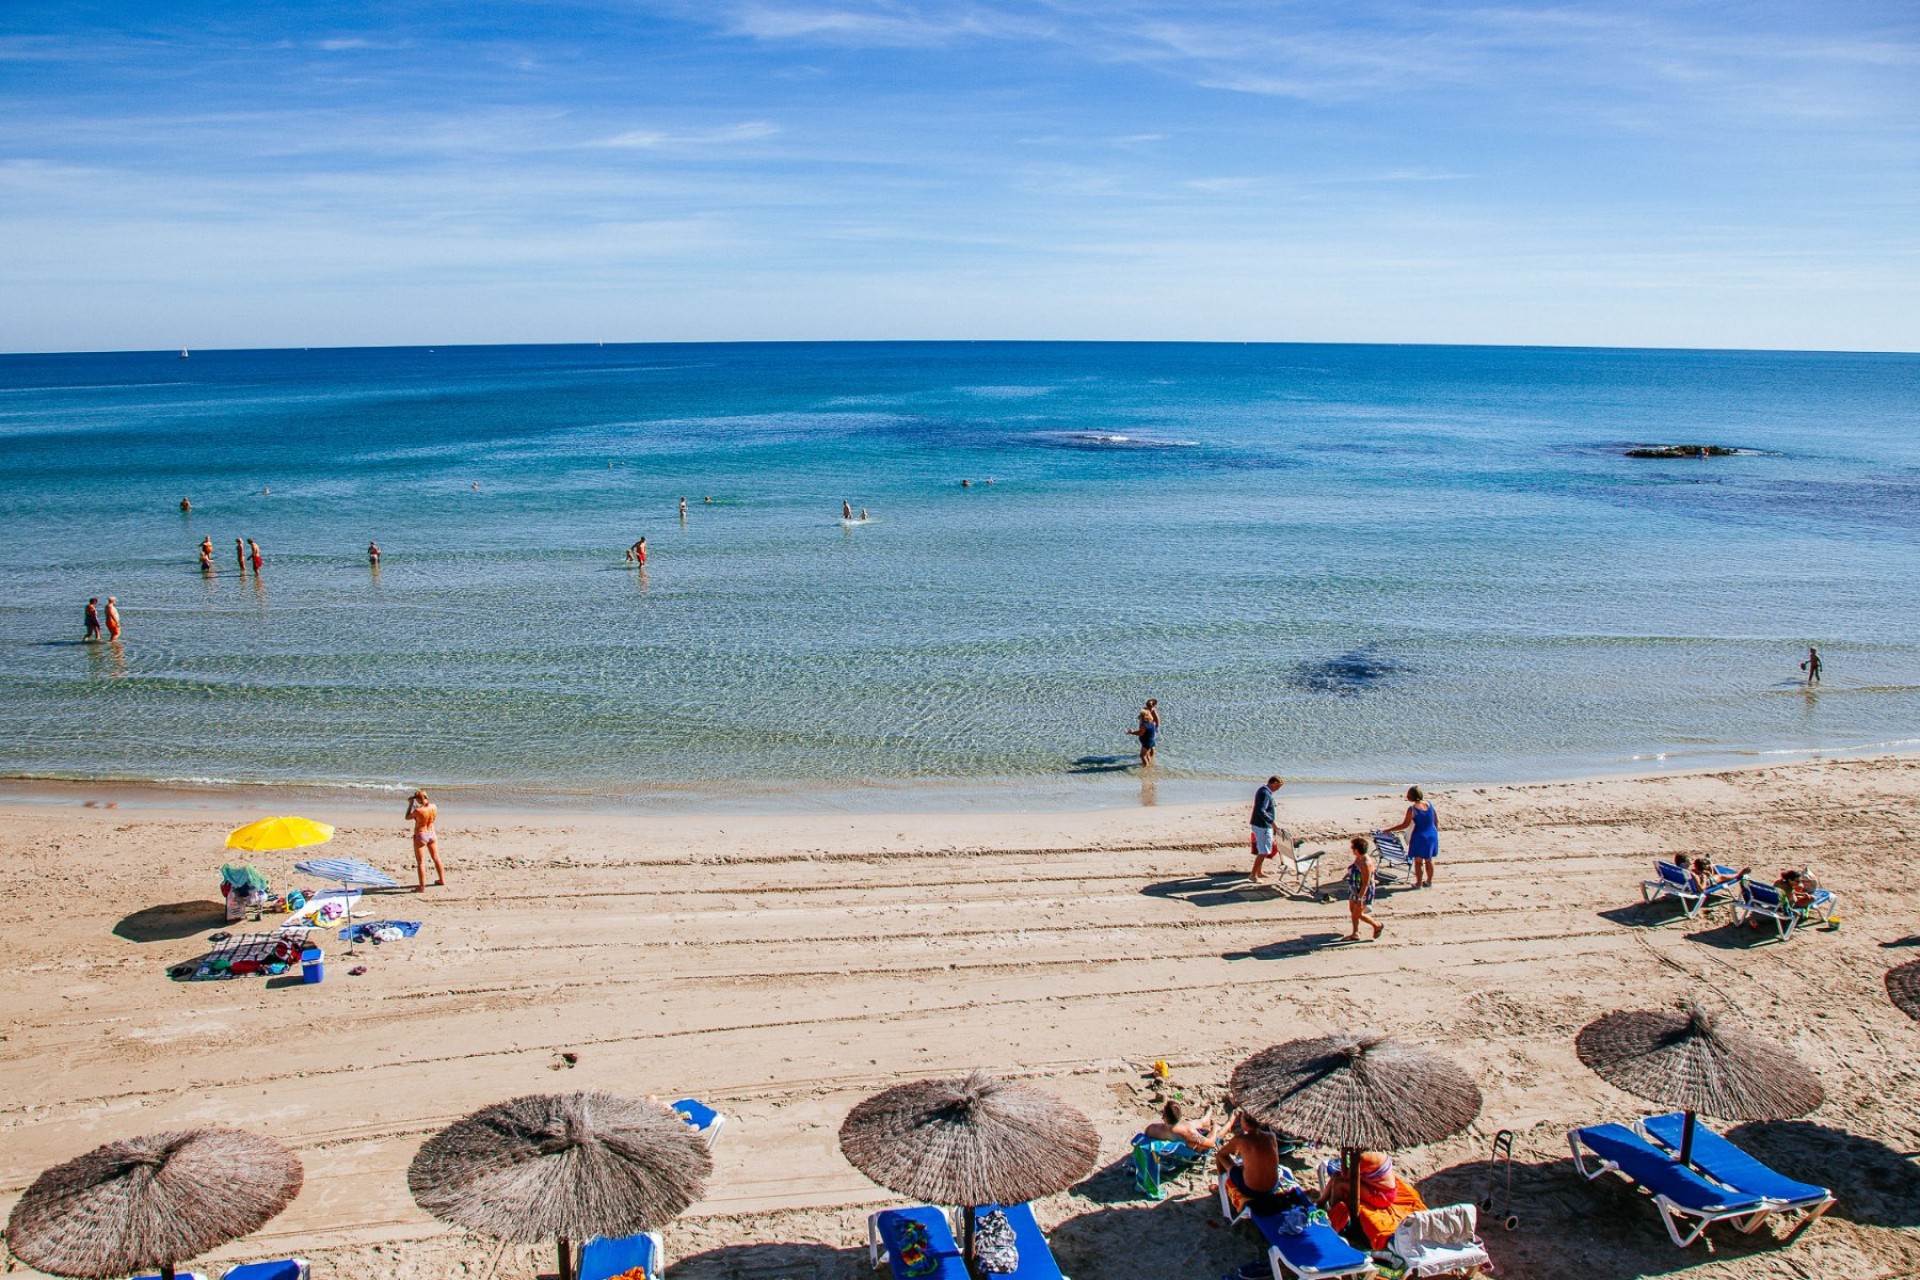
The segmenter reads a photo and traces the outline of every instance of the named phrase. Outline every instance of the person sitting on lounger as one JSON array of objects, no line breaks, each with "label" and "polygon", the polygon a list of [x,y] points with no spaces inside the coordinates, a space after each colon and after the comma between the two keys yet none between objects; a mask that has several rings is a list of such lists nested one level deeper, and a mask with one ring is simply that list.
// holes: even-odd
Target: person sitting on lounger
[{"label": "person sitting on lounger", "polygon": [[1825,896],[1818,883],[1809,872],[1790,869],[1783,872],[1774,886],[1779,890],[1783,904],[1791,908],[1805,920],[1823,918],[1824,906],[1822,900]]},{"label": "person sitting on lounger", "polygon": [[1180,1142],[1196,1153],[1203,1153],[1211,1150],[1218,1144],[1213,1134],[1216,1127],[1213,1115],[1209,1112],[1198,1120],[1187,1120],[1179,1101],[1169,1100],[1162,1109],[1162,1119],[1146,1126],[1144,1136],[1150,1140]]},{"label": "person sitting on lounger", "polygon": [[[1390,1157],[1378,1152],[1362,1152],[1358,1159],[1360,1182],[1359,1225],[1371,1249],[1384,1249],[1402,1220],[1413,1213],[1426,1210],[1427,1206],[1412,1182],[1398,1177]],[[1352,1188],[1345,1171],[1339,1168],[1337,1162],[1330,1161],[1322,1167],[1326,1175],[1318,1201],[1327,1211],[1330,1224],[1335,1230],[1344,1232],[1348,1224]]]},{"label": "person sitting on lounger", "polygon": [[1292,1203],[1290,1179],[1286,1177],[1279,1161],[1278,1140],[1272,1132],[1257,1124],[1243,1111],[1235,1115],[1226,1138],[1214,1148],[1215,1170],[1225,1173],[1236,1199],[1249,1205],[1256,1215],[1267,1216],[1280,1212]]}]

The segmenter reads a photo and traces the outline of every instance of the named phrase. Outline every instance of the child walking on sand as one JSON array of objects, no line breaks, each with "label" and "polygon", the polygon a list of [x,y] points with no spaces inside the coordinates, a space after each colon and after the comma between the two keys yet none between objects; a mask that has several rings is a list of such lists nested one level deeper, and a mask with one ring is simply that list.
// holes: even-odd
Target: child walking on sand
[{"label": "child walking on sand", "polygon": [[1374,940],[1380,938],[1385,926],[1366,913],[1374,899],[1376,886],[1366,836],[1354,836],[1351,841],[1353,860],[1346,874],[1351,922],[1351,930],[1345,940],[1358,941],[1360,925],[1364,922],[1372,926]]}]

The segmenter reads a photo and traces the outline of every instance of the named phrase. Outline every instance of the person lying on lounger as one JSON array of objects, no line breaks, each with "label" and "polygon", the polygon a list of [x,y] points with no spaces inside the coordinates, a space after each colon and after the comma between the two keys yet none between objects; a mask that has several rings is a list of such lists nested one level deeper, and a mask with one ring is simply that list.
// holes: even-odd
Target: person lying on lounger
[{"label": "person lying on lounger", "polygon": [[1197,1120],[1186,1120],[1183,1109],[1177,1100],[1169,1100],[1162,1109],[1162,1119],[1146,1126],[1143,1136],[1153,1141],[1175,1141],[1183,1143],[1193,1152],[1202,1153],[1212,1150],[1218,1143],[1214,1135],[1216,1124],[1211,1111]]},{"label": "person lying on lounger", "polygon": [[[1398,1177],[1390,1157],[1378,1152],[1362,1152],[1358,1159],[1360,1182],[1359,1224],[1372,1250],[1384,1249],[1401,1221],[1412,1213],[1426,1210],[1427,1206],[1412,1182]],[[1318,1201],[1327,1211],[1330,1224],[1335,1230],[1344,1232],[1348,1224],[1352,1188],[1346,1172],[1331,1161],[1322,1166],[1326,1176]]]},{"label": "person lying on lounger", "polygon": [[[1708,893],[1746,878],[1751,868],[1743,868],[1737,873],[1720,875],[1712,864],[1705,857],[1696,857],[1688,874],[1694,889],[1703,894]],[[1684,864],[1684,855],[1676,855],[1676,862]]]}]

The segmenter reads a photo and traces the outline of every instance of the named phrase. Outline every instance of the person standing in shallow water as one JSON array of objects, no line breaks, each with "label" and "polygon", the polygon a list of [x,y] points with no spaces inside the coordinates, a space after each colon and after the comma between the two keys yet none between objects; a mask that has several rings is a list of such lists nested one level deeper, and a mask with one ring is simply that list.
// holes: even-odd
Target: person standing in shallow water
[{"label": "person standing in shallow water", "polygon": [[97,597],[89,599],[85,608],[84,622],[85,628],[85,634],[84,638],[86,642],[96,642],[100,639],[101,631],[101,620]]},{"label": "person standing in shallow water", "polygon": [[247,557],[244,539],[236,537],[236,555],[242,577],[247,572]]},{"label": "person standing in shallow water", "polygon": [[1823,664],[1817,647],[1810,647],[1806,658],[1800,665],[1801,670],[1806,673],[1806,683],[1809,688],[1820,684],[1822,680]]},{"label": "person standing in shallow water", "polygon": [[1149,698],[1138,715],[1138,723],[1136,729],[1128,731],[1131,736],[1135,736],[1139,742],[1139,762],[1142,767],[1149,767],[1154,764],[1160,721],[1156,699]]},{"label": "person standing in shallow water", "polygon": [[121,622],[115,597],[109,596],[106,602],[104,613],[104,620],[109,640],[118,641],[121,634]]},{"label": "person standing in shallow water", "polygon": [[1410,829],[1406,847],[1413,871],[1413,888],[1431,887],[1439,842],[1437,813],[1430,802],[1425,801],[1421,789],[1416,786],[1410,788],[1406,795],[1409,805],[1403,820],[1385,833],[1395,833]]}]

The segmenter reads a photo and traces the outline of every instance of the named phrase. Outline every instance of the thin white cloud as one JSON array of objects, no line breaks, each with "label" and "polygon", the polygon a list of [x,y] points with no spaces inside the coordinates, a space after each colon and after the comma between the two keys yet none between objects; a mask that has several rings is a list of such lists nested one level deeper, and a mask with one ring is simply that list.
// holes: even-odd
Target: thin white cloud
[{"label": "thin white cloud", "polygon": [[777,125],[767,121],[746,121],[733,125],[714,129],[679,132],[660,129],[639,129],[627,131],[598,141],[593,146],[627,149],[654,149],[720,146],[764,140],[778,135],[781,131]]}]

